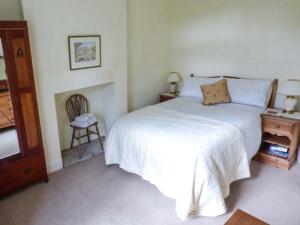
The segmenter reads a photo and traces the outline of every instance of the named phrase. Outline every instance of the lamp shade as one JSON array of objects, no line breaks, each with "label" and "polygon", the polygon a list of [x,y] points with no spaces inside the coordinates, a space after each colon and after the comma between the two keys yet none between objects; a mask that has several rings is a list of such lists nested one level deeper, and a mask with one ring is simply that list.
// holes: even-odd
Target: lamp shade
[{"label": "lamp shade", "polygon": [[300,96],[300,80],[287,80],[283,85],[282,89],[279,92],[280,94],[288,96]]},{"label": "lamp shade", "polygon": [[174,82],[179,82],[181,79],[181,77],[179,73],[177,72],[172,72],[168,75],[167,82],[171,83]]}]

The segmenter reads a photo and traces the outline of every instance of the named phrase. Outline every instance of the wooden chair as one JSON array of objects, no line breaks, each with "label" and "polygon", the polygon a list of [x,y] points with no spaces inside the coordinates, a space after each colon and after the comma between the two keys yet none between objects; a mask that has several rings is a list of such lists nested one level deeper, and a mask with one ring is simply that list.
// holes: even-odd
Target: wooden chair
[{"label": "wooden chair", "polygon": [[[89,107],[88,100],[82,95],[78,94],[74,94],[67,99],[66,104],[66,110],[71,124],[74,121],[76,117],[86,113],[89,113]],[[81,145],[81,138],[87,137],[88,138],[88,142],[90,142],[90,135],[93,134],[97,135],[101,146],[102,150],[104,150],[103,145],[98,127],[98,122],[96,122],[92,124],[85,127],[79,127],[71,125],[69,125],[73,128],[71,144],[71,149],[73,148],[74,140],[75,138],[78,142],[79,154],[79,158],[81,158],[85,151],[86,150],[82,150]],[[92,127],[95,127],[96,132],[88,130]],[[86,130],[85,134],[81,135],[82,130]]]}]

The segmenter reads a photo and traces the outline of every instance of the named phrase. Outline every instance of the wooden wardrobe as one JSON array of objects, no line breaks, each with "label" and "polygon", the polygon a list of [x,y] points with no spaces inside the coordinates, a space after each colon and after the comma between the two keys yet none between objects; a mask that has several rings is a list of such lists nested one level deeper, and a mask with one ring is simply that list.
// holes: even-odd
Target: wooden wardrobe
[{"label": "wooden wardrobe", "polygon": [[3,54],[5,59],[7,78],[13,112],[14,125],[19,143],[19,153],[0,160],[0,197],[10,193],[38,181],[48,181],[48,179],[45,162],[43,145],[36,96],[30,48],[27,25],[27,21],[0,21],[0,36],[2,43]]}]

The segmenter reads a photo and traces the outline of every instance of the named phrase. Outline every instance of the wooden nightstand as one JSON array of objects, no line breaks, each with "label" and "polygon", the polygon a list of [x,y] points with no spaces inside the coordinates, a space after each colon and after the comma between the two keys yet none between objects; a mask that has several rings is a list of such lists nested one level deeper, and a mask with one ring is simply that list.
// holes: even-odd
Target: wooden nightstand
[{"label": "wooden nightstand", "polygon": [[[279,112],[274,114],[269,112],[270,110],[275,111],[271,109],[262,114],[262,128],[263,134],[261,148],[257,155],[255,157],[256,160],[276,167],[288,170],[291,167],[295,160],[297,155],[297,150],[299,142],[300,124],[300,113],[291,114],[287,114]],[[276,145],[288,148],[288,153],[287,158],[276,156],[269,154],[266,150],[270,144]]]},{"label": "wooden nightstand", "polygon": [[164,102],[178,97],[178,94],[171,94],[167,92],[167,93],[160,94],[160,102]]}]

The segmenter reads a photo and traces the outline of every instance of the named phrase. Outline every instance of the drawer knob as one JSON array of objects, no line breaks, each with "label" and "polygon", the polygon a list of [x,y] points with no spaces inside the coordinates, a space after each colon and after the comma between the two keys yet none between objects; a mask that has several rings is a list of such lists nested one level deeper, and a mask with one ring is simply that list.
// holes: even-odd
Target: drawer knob
[{"label": "drawer knob", "polygon": [[280,126],[281,125],[277,124],[276,123],[275,128],[279,129],[277,128],[280,128]]}]

